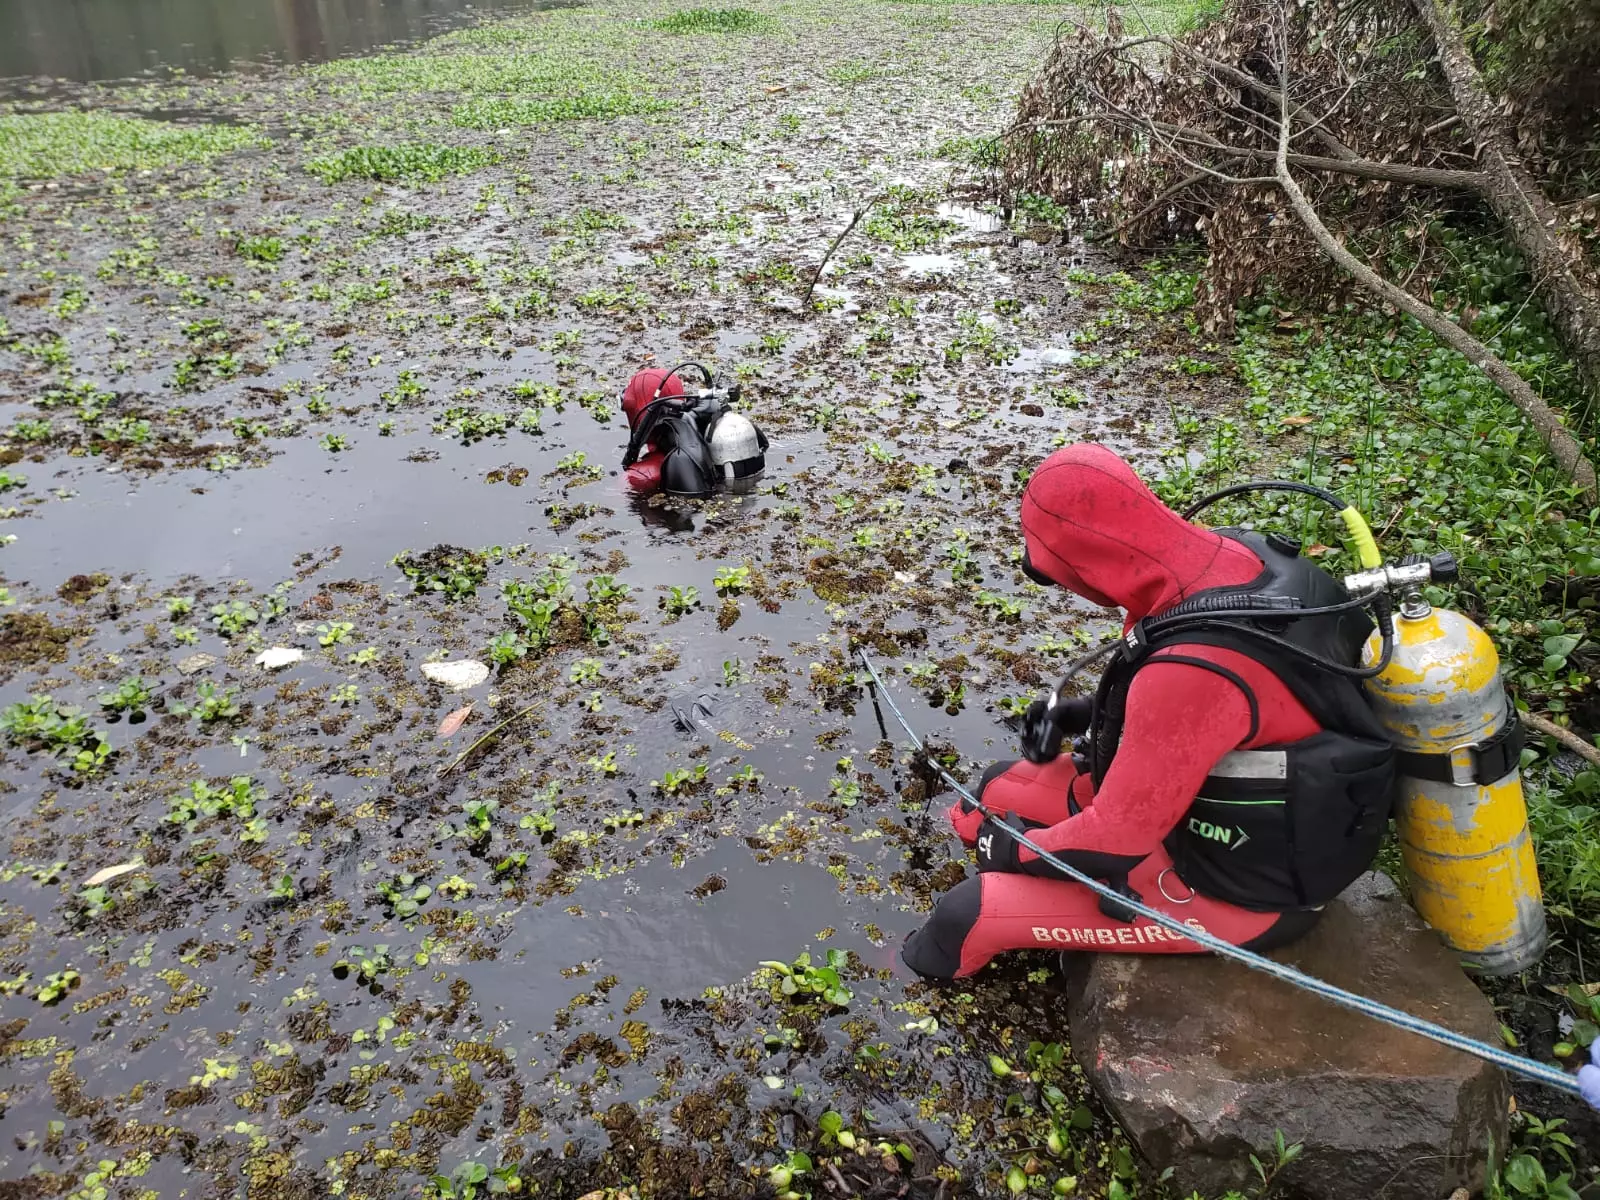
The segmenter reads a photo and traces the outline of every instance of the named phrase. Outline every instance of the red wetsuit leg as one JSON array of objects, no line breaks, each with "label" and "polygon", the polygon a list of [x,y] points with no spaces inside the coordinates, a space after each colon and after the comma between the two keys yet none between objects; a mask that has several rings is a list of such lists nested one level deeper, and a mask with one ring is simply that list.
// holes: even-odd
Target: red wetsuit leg
[{"label": "red wetsuit leg", "polygon": [[[1018,948],[1141,953],[1198,953],[1198,945],[1141,917],[1129,923],[1101,913],[1097,894],[1070,881],[1004,873],[989,873],[969,878],[941,898],[930,921],[908,939],[903,958],[918,973],[934,978],[966,977],[983,968],[995,955]],[[1253,912],[1191,892],[1170,872],[1171,860],[1160,848],[1131,871],[1129,883],[1148,906],[1239,946],[1264,940],[1284,918],[1284,914]]]},{"label": "red wetsuit leg", "polygon": [[[1129,923],[1100,912],[1100,898],[1086,888],[1070,882],[1013,874],[990,873],[981,877],[980,915],[962,946],[958,977],[975,973],[999,952],[1028,948],[1105,951],[1125,953],[1198,953],[1199,945],[1140,917]],[[1191,892],[1170,872],[1171,860],[1163,847],[1131,871],[1128,883],[1148,906],[1238,946],[1264,936],[1280,919],[1282,914],[1255,912]]]}]

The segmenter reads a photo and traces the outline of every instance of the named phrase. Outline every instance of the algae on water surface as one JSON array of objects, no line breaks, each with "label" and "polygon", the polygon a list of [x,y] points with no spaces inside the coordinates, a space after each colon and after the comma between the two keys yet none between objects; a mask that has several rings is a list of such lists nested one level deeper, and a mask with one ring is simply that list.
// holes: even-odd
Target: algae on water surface
[{"label": "algae on water surface", "polygon": [[[0,874],[0,1042],[14,1175],[167,1196],[243,1180],[249,1196],[445,1194],[430,1177],[512,1171],[550,1197],[628,1186],[650,1196],[758,1194],[774,1168],[813,1181],[826,1155],[872,1187],[926,1197],[989,1193],[1033,1158],[1038,1189],[1074,1175],[1084,1190],[1136,1186],[1138,1167],[1063,1055],[1053,961],[1019,959],[956,988],[930,988],[896,973],[895,946],[966,862],[928,806],[929,777],[879,725],[850,654],[867,644],[960,771],[1012,751],[1005,717],[1108,621],[1031,585],[1018,570],[1014,504],[1026,472],[1058,441],[1095,436],[1149,459],[1179,393],[1203,403],[1214,381],[1167,371],[1169,352],[1203,358],[1173,311],[1019,219],[938,208],[964,177],[942,155],[994,132],[1051,36],[1037,8],[996,4],[928,12],[860,0],[705,12],[599,3],[500,21],[369,59],[68,93],[51,102],[125,138],[158,126],[104,110],[154,112],[200,141],[81,153],[49,137],[3,200],[0,436],[7,456],[0,710],[19,705],[1,764],[6,842]],[[693,357],[732,375],[775,446],[760,494],[693,505],[627,495],[616,468],[626,437],[614,398],[634,369]],[[812,270],[858,206],[883,194],[883,212],[839,246],[807,312],[799,308]],[[460,694],[422,668],[466,659],[491,673]],[[1,117],[7,129],[66,129],[64,114]],[[709,714],[680,733],[671,709],[686,694]],[[1080,354],[1046,354],[1077,329]]]}]

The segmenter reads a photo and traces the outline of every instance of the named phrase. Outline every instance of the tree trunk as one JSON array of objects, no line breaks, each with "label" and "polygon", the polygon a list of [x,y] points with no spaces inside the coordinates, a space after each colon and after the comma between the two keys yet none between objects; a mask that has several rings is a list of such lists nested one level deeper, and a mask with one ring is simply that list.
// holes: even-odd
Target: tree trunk
[{"label": "tree trunk", "polygon": [[1493,184],[1481,193],[1511,234],[1528,263],[1536,288],[1554,325],[1594,393],[1600,396],[1600,274],[1589,261],[1583,246],[1515,154],[1514,141],[1444,0],[1413,0],[1431,35],[1461,122],[1479,147],[1483,169]]},{"label": "tree trunk", "polygon": [[1408,314],[1486,374],[1529,421],[1563,472],[1579,487],[1590,505],[1600,504],[1600,482],[1583,449],[1557,415],[1522,378],[1483,344],[1453,321],[1380,275],[1359,259],[1332,234],[1293,177],[1289,165],[1290,120],[1287,111],[1281,110],[1279,144],[1275,163],[1277,179],[1295,213],[1329,259],[1369,291]]}]

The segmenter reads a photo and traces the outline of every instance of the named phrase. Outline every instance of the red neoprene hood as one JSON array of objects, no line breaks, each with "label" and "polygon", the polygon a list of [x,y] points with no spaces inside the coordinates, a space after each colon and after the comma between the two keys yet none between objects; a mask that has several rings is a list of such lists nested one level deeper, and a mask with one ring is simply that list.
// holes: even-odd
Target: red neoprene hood
[{"label": "red neoprene hood", "polygon": [[[668,370],[660,368],[651,368],[637,373],[631,378],[623,393],[622,406],[631,430],[635,429],[643,409],[657,396],[658,388],[661,395],[678,396],[683,394],[683,385],[680,377],[675,374],[668,378]],[[665,378],[666,386],[661,386]]]},{"label": "red neoprene hood", "polygon": [[1123,459],[1101,445],[1079,444],[1055,452],[1040,465],[1025,488],[1021,506],[1021,523],[1029,562],[1035,570],[1094,603],[1125,608],[1130,621],[1167,609],[1202,588],[1253,581],[1264,567],[1246,547],[1188,522],[1162,504]]}]

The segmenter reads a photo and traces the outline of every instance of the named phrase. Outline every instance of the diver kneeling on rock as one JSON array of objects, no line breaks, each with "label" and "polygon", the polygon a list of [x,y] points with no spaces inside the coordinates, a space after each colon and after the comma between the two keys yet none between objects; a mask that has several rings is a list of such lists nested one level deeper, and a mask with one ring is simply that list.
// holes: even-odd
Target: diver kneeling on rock
[{"label": "diver kneeling on rock", "polygon": [[[650,368],[634,375],[623,392],[621,404],[632,434],[623,461],[629,486],[635,491],[697,498],[709,496],[722,489],[734,493],[753,492],[765,472],[766,436],[750,419],[732,408],[739,398],[738,384],[719,387],[708,369],[698,363],[686,363],[668,370]],[[680,371],[691,370],[701,375],[702,387],[687,395]]]},{"label": "diver kneeling on rock", "polygon": [[[1309,930],[1322,907],[1372,864],[1388,825],[1394,788],[1394,749],[1353,674],[1372,624],[1339,583],[1283,539],[1232,529],[1207,531],[1168,509],[1114,452],[1086,443],[1054,452],[1032,476],[1020,505],[1026,575],[1126,613],[1125,640],[1093,697],[1035,702],[1023,724],[1023,761],[997,762],[984,773],[977,795],[1055,857],[1151,907],[1227,941],[1259,951],[1281,946]],[[1193,954],[1200,947],[1072,883],[963,800],[948,812],[958,836],[976,850],[979,872],[941,897],[930,920],[907,940],[902,956],[912,969],[931,979],[971,975],[1004,950],[1028,948]],[[1061,753],[1064,739],[1077,735],[1076,753]]]}]

